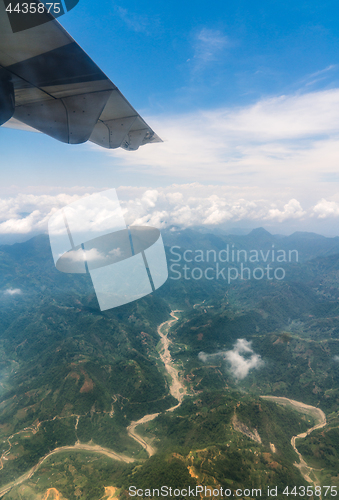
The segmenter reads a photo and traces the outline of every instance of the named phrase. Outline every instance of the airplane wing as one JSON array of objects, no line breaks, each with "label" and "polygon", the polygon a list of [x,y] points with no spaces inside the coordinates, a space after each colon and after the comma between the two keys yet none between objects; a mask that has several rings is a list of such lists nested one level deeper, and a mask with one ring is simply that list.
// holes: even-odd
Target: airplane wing
[{"label": "airplane wing", "polygon": [[[114,148],[121,147],[127,150],[136,150],[139,146],[149,143],[162,141],[135,110],[119,90],[47,10],[40,14],[38,25],[28,14],[21,14],[19,31],[14,32],[6,7],[9,0],[0,0],[0,125],[15,122],[15,128],[21,123],[25,129],[31,127],[60,141],[71,144],[78,144],[89,140],[105,148]],[[16,0],[14,4],[28,5]]]}]

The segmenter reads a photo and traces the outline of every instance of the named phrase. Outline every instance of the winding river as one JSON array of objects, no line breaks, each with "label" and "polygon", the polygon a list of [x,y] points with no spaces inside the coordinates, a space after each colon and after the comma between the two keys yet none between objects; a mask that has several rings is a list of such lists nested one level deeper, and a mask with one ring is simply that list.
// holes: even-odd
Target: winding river
[{"label": "winding river", "polygon": [[289,406],[294,409],[301,413],[307,414],[312,416],[317,423],[312,427],[305,432],[292,437],[291,442],[292,447],[298,455],[300,462],[294,464],[299,470],[305,480],[310,483],[316,485],[315,481],[312,480],[310,476],[311,472],[316,470],[308,465],[298,450],[296,446],[296,440],[307,437],[310,433],[317,429],[325,427],[327,423],[325,413],[319,408],[308,405],[285,397],[265,396],[261,396],[261,398],[269,400],[285,406]]},{"label": "winding river", "polygon": [[[169,349],[170,341],[168,337],[168,333],[171,327],[179,318],[174,314],[181,311],[176,310],[171,312],[172,319],[166,321],[159,325],[158,329],[158,333],[160,337],[160,357],[164,365],[169,377],[169,388],[171,394],[179,403],[165,411],[169,412],[173,411],[180,406],[187,391],[182,381],[179,376],[177,368],[173,364]],[[307,413],[313,416],[316,420],[317,424],[304,433],[292,437],[291,444],[298,455],[300,460],[299,464],[295,463],[294,465],[299,468],[305,480],[313,484],[310,474],[313,469],[308,466],[296,447],[296,439],[304,438],[314,430],[326,426],[326,417],[323,411],[318,408],[307,405],[301,402],[282,397],[268,396],[261,396],[262,398],[273,401],[277,403],[290,406],[303,413]],[[38,463],[31,469],[19,478],[11,483],[3,487],[0,491],[0,498],[14,487],[31,478],[44,461],[55,454],[67,451],[85,451],[103,454],[115,460],[122,461],[126,463],[133,463],[134,459],[125,455],[117,453],[110,449],[104,448],[98,445],[82,444],[78,441],[75,445],[60,447],[55,449],[40,459]],[[150,421],[157,417],[159,413],[145,415],[137,421],[133,421],[127,429],[128,435],[141,445],[151,457],[157,450],[141,436],[136,431],[137,426]],[[80,417],[77,415],[76,428]],[[37,432],[38,429],[30,430]],[[26,428],[23,432],[28,432]]]},{"label": "winding river", "polygon": [[[169,388],[172,395],[178,400],[179,403],[166,411],[172,411],[180,405],[186,392],[186,390],[179,378],[178,371],[173,365],[169,349],[170,342],[168,338],[168,332],[173,323],[180,319],[174,314],[178,311],[171,311],[172,319],[162,323],[158,328],[161,343],[160,352],[160,357],[164,364],[170,378]],[[31,478],[44,461],[55,454],[67,451],[85,451],[103,454],[113,459],[129,463],[134,462],[134,459],[125,455],[117,453],[110,449],[95,445],[83,444],[77,441],[76,445],[60,447],[55,449],[41,458],[37,464],[27,472],[14,481],[4,486],[0,490],[0,498],[14,487],[19,485]],[[158,413],[146,415],[139,420],[131,423],[127,429],[128,435],[140,444],[147,452],[150,457],[157,451],[149,444],[136,431],[136,427],[141,424],[152,420],[158,416]],[[39,424],[36,428],[27,428],[20,432],[26,432],[30,431],[34,433],[38,431]],[[79,418],[77,415],[71,415],[77,417],[75,429],[77,429]],[[7,439],[11,448],[10,440],[14,435]],[[1,460],[5,459],[3,454]]]},{"label": "winding river", "polygon": [[[173,364],[169,349],[170,341],[168,337],[168,333],[170,328],[174,322],[178,321],[179,318],[174,314],[181,311],[176,310],[171,312],[172,319],[162,323],[158,328],[158,333],[161,340],[160,357],[163,362],[170,379],[169,387],[171,395],[178,400],[178,404],[165,411],[169,412],[173,411],[181,405],[183,398],[187,393],[186,389],[179,377],[177,369],[173,365]],[[155,454],[156,450],[141,437],[135,430],[138,425],[151,421],[159,415],[159,413],[152,414],[146,415],[137,421],[133,421],[127,429],[128,431],[128,435],[137,441],[147,452],[150,457]]]}]

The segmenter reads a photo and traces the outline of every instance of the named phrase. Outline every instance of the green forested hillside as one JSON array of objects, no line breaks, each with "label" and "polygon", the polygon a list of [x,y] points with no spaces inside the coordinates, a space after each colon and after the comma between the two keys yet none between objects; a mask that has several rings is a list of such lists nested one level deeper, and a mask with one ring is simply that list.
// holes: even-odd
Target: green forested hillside
[{"label": "green forested hillside", "polygon": [[[5,498],[20,498],[24,484],[32,499],[54,486],[66,498],[102,499],[105,484],[119,488],[119,496],[125,497],[131,481],[141,487],[160,484],[163,478],[175,487],[201,484],[264,489],[269,485],[308,485],[293,463],[299,459],[291,446],[291,437],[305,431],[314,424],[309,417],[260,399],[260,395],[285,396],[322,409],[327,414],[328,428],[313,433],[297,446],[312,467],[324,469],[318,481],[334,481],[339,462],[335,448],[339,406],[339,280],[339,258],[331,253],[337,243],[311,237],[313,246],[302,263],[287,263],[285,280],[238,280],[229,284],[221,280],[168,280],[163,287],[143,299],[109,311],[100,311],[88,276],[65,275],[55,270],[46,236],[39,236],[25,243],[0,248],[0,440],[3,444],[0,455],[6,452],[0,466],[0,488],[30,469],[55,448],[82,443],[96,444],[135,459],[133,464],[117,462],[105,456],[76,451],[50,456],[30,479],[6,493]],[[160,357],[158,325],[170,319],[170,309],[180,309],[179,319],[169,331],[171,357],[188,391],[182,405],[170,412],[164,411],[178,403],[168,390],[171,383]],[[193,245],[220,251],[226,239],[187,231],[168,235],[167,255],[171,259],[170,244],[180,245],[182,252]],[[137,429],[157,451],[150,459],[142,446],[128,435],[127,427],[132,422],[154,412],[160,415]],[[237,377],[232,361],[239,338],[247,341],[250,351],[241,353],[243,368],[255,354],[257,361]],[[259,232],[237,242],[249,249],[259,239],[263,245],[278,244],[269,235]],[[284,244],[307,247],[304,235],[294,235],[294,240]],[[323,255],[307,261],[307,256],[317,256]]]}]

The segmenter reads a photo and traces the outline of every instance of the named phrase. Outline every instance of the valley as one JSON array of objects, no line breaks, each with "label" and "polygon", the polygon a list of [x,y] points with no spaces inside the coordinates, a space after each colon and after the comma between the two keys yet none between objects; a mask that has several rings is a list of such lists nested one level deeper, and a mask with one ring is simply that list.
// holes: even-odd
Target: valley
[{"label": "valley", "polygon": [[314,485],[315,486],[319,485],[319,483],[315,471],[313,467],[308,466],[306,462],[297,448],[296,443],[296,439],[302,439],[306,437],[316,430],[325,427],[327,424],[325,413],[319,408],[313,407],[309,405],[283,397],[267,396],[260,396],[264,399],[275,402],[275,403],[294,408],[301,413],[311,415],[315,422],[315,425],[306,431],[297,435],[292,437],[291,442],[292,447],[299,457],[299,463],[293,464],[299,469],[305,480]]},{"label": "valley", "polygon": [[[112,450],[97,445],[85,444],[77,441],[74,446],[65,446],[57,448],[42,457],[36,465],[32,469],[16,480],[0,489],[0,498],[13,488],[19,486],[25,481],[31,478],[43,463],[53,455],[67,451],[84,451],[102,454],[112,459],[128,463],[134,462],[133,458],[116,453]],[[178,401],[179,403],[166,411],[173,411],[179,407],[186,392],[185,388],[179,379],[177,370],[173,367],[170,353],[168,348],[169,342],[167,335],[169,329],[173,323],[179,319],[175,314],[178,311],[171,311],[170,315],[174,318],[162,323],[158,328],[161,343],[160,352],[160,356],[168,373],[170,382],[169,385],[170,392]],[[157,417],[158,413],[146,415],[137,421],[131,423],[127,429],[128,435],[141,445],[146,451],[149,457],[155,454],[156,450],[141,437],[136,433],[136,427]],[[11,441],[17,434],[31,432],[33,435],[37,433],[42,422],[39,422],[34,428],[27,428],[11,436],[7,440],[10,448],[4,452],[0,459],[1,468],[3,468],[3,462],[9,454],[11,450]],[[76,418],[75,431],[77,428],[81,415],[71,415]],[[62,417],[55,416],[52,420],[58,419]],[[162,330],[166,330],[164,334]]]},{"label": "valley", "polygon": [[[45,239],[39,238],[18,246],[0,248],[0,286],[24,290],[20,295],[0,296],[2,319],[0,327],[1,376],[0,439],[6,446],[1,449],[0,493],[5,500],[41,500],[47,495],[69,500],[100,500],[113,495],[124,498],[131,480],[142,488],[166,484],[175,487],[200,484],[236,488],[277,486],[320,484],[339,485],[338,470],[339,458],[330,443],[339,441],[339,384],[338,261],[335,255],[324,256],[287,268],[285,282],[240,282],[229,285],[219,282],[203,281],[189,282],[169,280],[157,293],[112,311],[99,312],[88,279],[55,273],[43,250]],[[218,249],[216,237],[195,235],[197,244]]]}]

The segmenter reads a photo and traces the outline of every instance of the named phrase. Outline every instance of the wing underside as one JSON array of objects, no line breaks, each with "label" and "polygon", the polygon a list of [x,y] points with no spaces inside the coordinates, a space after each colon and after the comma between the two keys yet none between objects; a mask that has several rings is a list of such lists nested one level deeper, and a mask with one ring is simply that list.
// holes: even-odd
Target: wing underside
[{"label": "wing underside", "polygon": [[0,1],[0,124],[5,123],[13,116],[13,120],[8,122],[9,126],[14,122],[16,127],[22,123],[24,128],[31,127],[60,141],[72,144],[78,144],[89,140],[105,148],[114,148],[121,147],[127,150],[136,150],[139,146],[161,140],[135,110],[111,81],[62,27],[57,21],[52,18],[40,25],[33,28],[13,33],[5,9],[4,2]]}]

